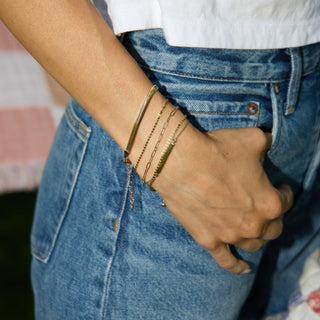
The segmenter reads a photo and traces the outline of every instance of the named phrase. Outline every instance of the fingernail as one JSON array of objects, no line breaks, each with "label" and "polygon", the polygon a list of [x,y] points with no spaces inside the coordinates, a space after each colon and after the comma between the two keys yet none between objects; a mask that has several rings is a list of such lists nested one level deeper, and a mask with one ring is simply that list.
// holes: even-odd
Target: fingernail
[{"label": "fingernail", "polygon": [[242,272],[240,273],[243,274],[247,274],[251,272],[251,269],[249,268],[247,269],[246,269]]}]

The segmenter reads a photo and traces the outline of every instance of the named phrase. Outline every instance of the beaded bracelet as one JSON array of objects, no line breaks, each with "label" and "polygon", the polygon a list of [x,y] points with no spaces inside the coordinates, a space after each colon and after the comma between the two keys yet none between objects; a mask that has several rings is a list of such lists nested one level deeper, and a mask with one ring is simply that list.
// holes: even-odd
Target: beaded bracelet
[{"label": "beaded bracelet", "polygon": [[155,130],[159,122],[163,112],[167,105],[169,101],[167,98],[161,109],[159,113],[158,114],[157,118],[151,131],[140,154],[135,166],[134,165],[134,170],[137,171],[137,169],[142,158],[148,145]]},{"label": "beaded bracelet", "polygon": [[146,177],[151,166],[153,160],[157,152],[162,139],[167,128],[169,124],[170,120],[175,114],[178,110],[178,108],[174,108],[170,113],[165,123],[164,123],[158,138],[150,157],[150,158],[145,168],[145,170],[143,176],[143,182],[146,183]]},{"label": "beaded bracelet", "polygon": [[127,145],[126,149],[124,151],[124,163],[127,165],[131,164],[131,162],[129,158],[128,159],[135,138],[142,119],[145,112],[154,94],[158,91],[158,87],[155,85],[153,85],[146,97],[141,107],[135,122],[132,129]]},{"label": "beaded bracelet", "polygon": [[179,123],[171,135],[162,152],[161,155],[160,159],[151,179],[147,182],[147,184],[152,192],[156,190],[152,187],[152,185],[161,172],[171,152],[179,137],[185,129],[189,123],[188,121],[181,131],[177,134],[177,133],[179,129],[186,119],[186,115]]}]

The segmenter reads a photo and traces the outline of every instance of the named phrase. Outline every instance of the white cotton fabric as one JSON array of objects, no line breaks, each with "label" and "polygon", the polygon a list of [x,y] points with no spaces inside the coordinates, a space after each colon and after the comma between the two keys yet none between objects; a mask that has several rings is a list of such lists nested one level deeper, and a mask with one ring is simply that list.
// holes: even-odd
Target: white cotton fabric
[{"label": "white cotton fabric", "polygon": [[181,0],[105,0],[108,6],[108,10],[116,35],[129,31],[157,28],[163,28],[167,42],[171,45],[176,46],[245,49],[261,49],[295,47],[313,43],[320,41],[320,0]]},{"label": "white cotton fabric", "polygon": [[284,319],[289,320],[299,320],[303,319],[312,320],[320,320],[320,312],[319,314],[320,306],[320,248],[318,248],[309,256],[304,265],[303,272],[299,280],[299,286],[298,290],[294,293],[292,297],[288,307],[289,311]]}]

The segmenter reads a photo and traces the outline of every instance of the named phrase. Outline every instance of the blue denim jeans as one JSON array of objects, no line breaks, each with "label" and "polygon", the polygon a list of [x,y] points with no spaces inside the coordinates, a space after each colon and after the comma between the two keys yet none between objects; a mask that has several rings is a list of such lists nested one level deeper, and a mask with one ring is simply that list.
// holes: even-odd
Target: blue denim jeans
[{"label": "blue denim jeans", "polygon": [[284,215],[284,232],[278,239],[271,241],[261,249],[251,253],[235,248],[235,253],[251,264],[252,272],[244,275],[232,274],[219,267],[208,252],[199,246],[161,203],[162,199],[158,194],[150,191],[137,175],[133,175],[135,209],[131,211],[128,194],[128,176],[121,149],[110,137],[76,101],[71,100],[59,127],[44,171],[38,195],[31,238],[33,259],[32,264],[32,281],[35,298],[36,320],[86,319],[99,320],[105,319],[204,320],[258,319],[258,315],[272,315],[286,310],[288,298],[295,288],[304,260],[320,243],[320,185],[317,170],[320,160],[320,43],[299,48],[275,50],[227,50],[171,47],[166,44],[161,30],[150,30],[125,34],[123,44],[140,65],[152,82],[158,85],[162,94],[185,112],[192,124],[202,131],[224,128],[257,127],[272,132],[273,140],[265,161],[265,169],[272,183],[289,183],[295,192],[295,206]]}]

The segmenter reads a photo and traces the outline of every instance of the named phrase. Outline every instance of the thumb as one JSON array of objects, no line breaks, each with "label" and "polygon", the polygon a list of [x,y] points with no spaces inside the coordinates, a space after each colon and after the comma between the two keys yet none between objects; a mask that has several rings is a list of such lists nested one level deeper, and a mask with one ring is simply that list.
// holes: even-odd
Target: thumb
[{"label": "thumb", "polygon": [[290,186],[286,184],[280,184],[282,185],[278,185],[277,188],[276,188],[280,198],[282,207],[282,212],[286,212],[287,211],[291,208],[293,204],[294,198],[293,192]]}]

